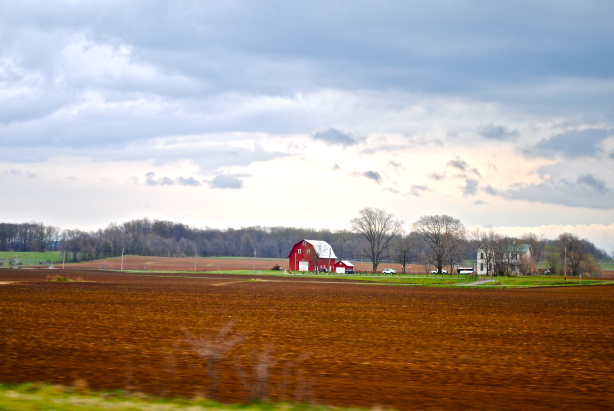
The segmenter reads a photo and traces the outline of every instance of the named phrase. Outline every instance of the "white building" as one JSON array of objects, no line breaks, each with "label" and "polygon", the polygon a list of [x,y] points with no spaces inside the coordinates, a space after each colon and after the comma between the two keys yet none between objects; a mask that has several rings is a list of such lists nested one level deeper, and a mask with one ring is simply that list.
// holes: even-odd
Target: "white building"
[{"label": "white building", "polygon": [[523,261],[528,261],[531,256],[529,244],[514,244],[505,245],[499,249],[482,246],[476,250],[477,254],[477,275],[483,275],[490,274],[495,271],[499,271],[503,268],[516,274],[520,271],[520,267]]}]

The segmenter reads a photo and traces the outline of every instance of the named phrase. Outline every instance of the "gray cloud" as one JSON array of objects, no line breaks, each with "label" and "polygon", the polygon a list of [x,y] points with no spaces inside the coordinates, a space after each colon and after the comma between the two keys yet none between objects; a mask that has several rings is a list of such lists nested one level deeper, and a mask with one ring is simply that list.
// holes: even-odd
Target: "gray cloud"
[{"label": "gray cloud", "polygon": [[488,194],[493,195],[501,195],[501,191],[494,188],[490,185],[488,185],[486,186],[481,188],[482,191]]},{"label": "gray cloud", "polygon": [[412,185],[409,192],[410,195],[418,197],[422,195],[422,194],[426,192],[430,192],[432,190],[428,187],[423,185]]},{"label": "gray cloud", "polygon": [[412,147],[414,144],[406,145],[395,145],[385,144],[381,144],[376,146],[367,148],[361,150],[360,153],[369,155],[381,152],[394,152],[402,150],[406,150],[408,147]]},{"label": "gray cloud", "polygon": [[468,165],[466,161],[462,160],[461,161],[458,157],[455,160],[451,160],[446,164],[451,167],[456,168],[462,171],[466,171],[468,169]]},{"label": "gray cloud", "polygon": [[265,162],[288,156],[288,153],[267,151],[257,144],[252,148],[238,147],[226,142],[208,142],[212,137],[205,138],[174,138],[152,142],[142,141],[136,142],[121,150],[111,148],[65,149],[55,148],[51,149],[37,148],[21,148],[12,150],[12,161],[21,163],[32,162],[41,162],[55,156],[71,156],[89,158],[94,161],[126,162],[144,160],[154,160],[156,167],[179,160],[187,160],[198,166],[203,174],[230,166],[247,166],[255,162]]},{"label": "gray cloud", "polygon": [[155,178],[155,174],[154,172],[150,172],[146,174],[146,179],[145,183],[146,185],[155,186],[160,186],[173,185],[174,181],[171,179],[167,177],[162,177],[157,179]]},{"label": "gray cloud", "polygon": [[[450,160],[447,164],[447,166],[458,169],[464,172],[468,172],[481,177],[481,175],[477,169],[469,166],[469,165],[466,161],[462,160],[457,156],[455,160]],[[467,177],[463,174],[461,174],[456,176],[459,177],[464,178]],[[435,176],[439,177],[441,175],[433,174],[432,173],[431,177],[435,178]]]},{"label": "gray cloud", "polygon": [[176,178],[176,183],[180,185],[187,186],[198,187],[202,185],[199,181],[192,177],[187,178],[181,177]]},{"label": "gray cloud", "polygon": [[176,178],[178,179],[172,179],[168,177],[155,178],[155,172],[148,172],[146,176],[145,184],[151,186],[159,186],[180,185],[184,186],[197,187],[201,185],[201,183],[192,177],[187,178],[181,177]]},{"label": "gray cloud", "polygon": [[512,141],[517,139],[520,135],[519,131],[515,129],[511,130],[503,126],[493,124],[481,125],[483,126],[478,127],[477,132],[479,135],[487,139],[502,141]]},{"label": "gray cloud", "polygon": [[578,178],[575,183],[565,179],[546,179],[540,183],[534,184],[517,184],[506,190],[497,190],[490,186],[482,187],[482,191],[492,195],[500,196],[504,198],[511,199],[548,204],[554,204],[572,207],[578,207],[608,210],[614,208],[614,192],[606,186],[606,183],[600,179],[590,174],[586,174]]},{"label": "gray cloud", "polygon": [[225,175],[217,175],[210,183],[211,188],[226,189],[242,189],[244,184],[240,177],[248,177],[244,174],[227,174]]},{"label": "gray cloud", "polygon": [[583,130],[574,130],[559,134],[543,140],[539,141],[535,146],[524,151],[525,155],[530,156],[540,156],[549,158],[558,155],[569,158],[592,157],[602,154],[603,150],[601,144],[605,139],[614,134],[614,130],[599,128],[592,128]]},{"label": "gray cloud", "polygon": [[344,132],[333,128],[330,128],[323,131],[316,132],[312,137],[316,140],[322,141],[330,145],[340,145],[346,147],[358,144],[365,141],[366,138],[363,136],[357,136],[353,134]]},{"label": "gray cloud", "polygon": [[591,174],[587,174],[577,178],[577,182],[596,191],[597,193],[601,194],[605,194],[610,191],[607,187],[605,182]]},{"label": "gray cloud", "polygon": [[433,173],[429,176],[434,180],[439,181],[444,179],[445,177],[445,173]]},{"label": "gray cloud", "polygon": [[369,170],[363,173],[362,176],[373,180],[379,184],[382,182],[382,178],[380,174],[377,172]]},{"label": "gray cloud", "polygon": [[20,170],[15,169],[11,169],[3,172],[3,175],[17,176],[30,178],[31,179],[38,177],[37,174],[29,172],[24,172]]},{"label": "gray cloud", "polygon": [[477,180],[473,179],[466,179],[465,181],[465,185],[463,188],[463,195],[466,196],[474,196],[476,195],[479,183]]}]

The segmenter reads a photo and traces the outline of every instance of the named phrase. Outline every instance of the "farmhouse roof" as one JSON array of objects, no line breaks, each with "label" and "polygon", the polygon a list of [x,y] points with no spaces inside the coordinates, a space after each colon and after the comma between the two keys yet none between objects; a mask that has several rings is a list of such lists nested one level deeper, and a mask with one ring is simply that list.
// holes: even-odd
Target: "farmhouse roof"
[{"label": "farmhouse roof", "polygon": [[324,241],[314,240],[304,240],[312,245],[320,258],[328,258],[335,259],[337,258],[332,248],[328,243]]},{"label": "farmhouse roof", "polygon": [[[508,247],[508,252],[526,253],[529,252],[529,244],[509,244]],[[482,244],[476,251],[476,252],[484,248]]]},{"label": "farmhouse roof", "polygon": [[351,267],[355,266],[352,263],[346,260],[342,260],[339,262],[345,265],[346,266]]}]

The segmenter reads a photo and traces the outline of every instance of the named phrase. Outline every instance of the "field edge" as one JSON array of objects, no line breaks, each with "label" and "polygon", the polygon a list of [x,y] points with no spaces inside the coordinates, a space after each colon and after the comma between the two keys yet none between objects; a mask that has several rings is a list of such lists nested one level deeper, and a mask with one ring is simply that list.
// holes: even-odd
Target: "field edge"
[{"label": "field edge", "polygon": [[148,411],[154,409],[158,411],[188,410],[193,411],[235,410],[250,411],[308,411],[312,410],[327,411],[360,411],[365,409],[357,408],[346,408],[322,405],[308,404],[295,404],[284,402],[256,401],[246,404],[223,404],[203,398],[161,397],[153,396],[137,392],[130,392],[121,390],[111,391],[90,391],[83,380],[77,380],[75,386],[55,385],[44,383],[26,383],[15,385],[0,384],[0,410],[21,409],[31,410],[46,409],[52,409],[56,411],[86,411],[104,409],[112,409],[118,411]]}]

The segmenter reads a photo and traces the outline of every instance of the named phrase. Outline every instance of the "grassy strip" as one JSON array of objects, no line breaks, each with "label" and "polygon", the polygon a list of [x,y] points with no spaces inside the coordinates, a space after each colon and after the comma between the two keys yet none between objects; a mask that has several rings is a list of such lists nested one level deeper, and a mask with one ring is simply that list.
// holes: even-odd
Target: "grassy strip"
[{"label": "grassy strip", "polygon": [[[204,271],[165,271],[153,270],[149,271],[145,270],[125,270],[121,271],[115,270],[103,270],[118,273],[132,274],[140,276],[159,276],[178,277],[187,277],[181,274],[197,274],[204,276],[213,274],[218,275],[235,275],[239,276],[246,275],[254,275],[271,276],[285,278],[301,278],[361,281],[391,284],[408,285],[454,285],[473,282],[475,279],[440,277],[436,278],[432,275],[429,277],[396,276],[372,275],[373,274],[360,275],[318,274],[311,273],[299,274],[286,274],[282,271],[274,270],[256,270],[255,275],[253,270],[215,270],[203,272]],[[200,278],[190,276],[186,278]]]},{"label": "grassy strip", "polygon": [[58,251],[40,252],[14,252],[0,251],[0,258],[5,259],[9,259],[26,260],[30,264],[38,262],[62,262],[62,252]]},{"label": "grassy strip", "polygon": [[602,260],[601,259],[598,263],[601,269],[604,270],[614,270],[614,261],[610,260],[608,261]]},{"label": "grassy strip", "polygon": [[610,285],[614,285],[614,281],[589,278],[584,277],[580,283],[579,277],[568,277],[567,281],[562,277],[539,276],[541,277],[495,277],[493,283],[486,283],[480,286],[482,288],[486,288],[495,287],[499,288],[514,287],[550,287],[573,286],[580,286],[602,285],[606,284]]},{"label": "grassy strip", "polygon": [[107,410],[124,411],[154,410],[158,411],[185,410],[195,411],[208,410],[274,411],[279,410],[289,411],[316,410],[326,411],[339,410],[359,410],[354,409],[302,404],[274,403],[266,402],[247,404],[224,405],[209,400],[176,398],[162,398],[152,397],[141,394],[133,394],[120,391],[112,392],[90,392],[86,390],[78,390],[72,387],[59,386],[40,383],[29,383],[15,386],[0,385],[0,410],[29,410],[82,411]]}]

